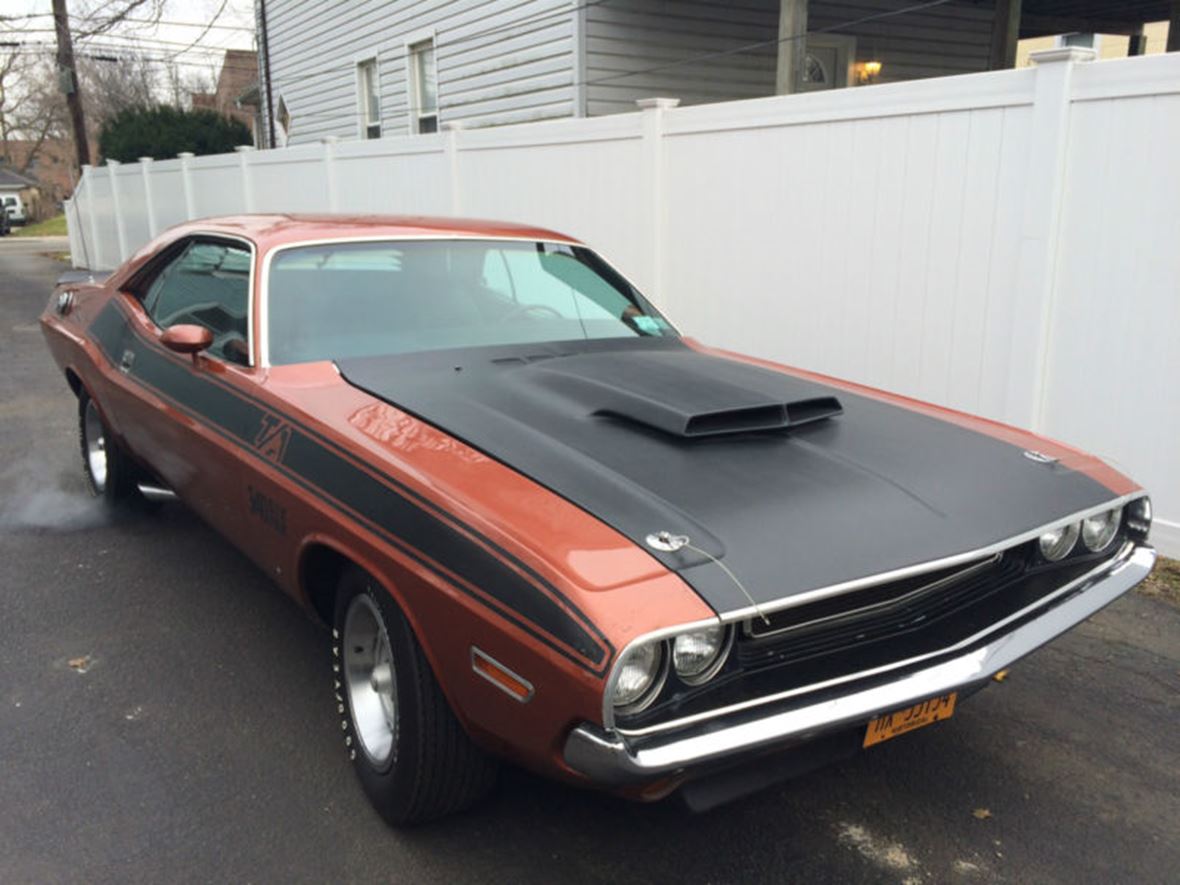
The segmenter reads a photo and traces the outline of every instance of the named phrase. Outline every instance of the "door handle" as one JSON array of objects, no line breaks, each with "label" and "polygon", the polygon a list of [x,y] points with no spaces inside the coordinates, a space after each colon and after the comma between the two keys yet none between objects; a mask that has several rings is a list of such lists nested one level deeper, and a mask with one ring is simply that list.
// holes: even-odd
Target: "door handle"
[{"label": "door handle", "polygon": [[129,372],[133,365],[135,358],[135,352],[129,349],[124,351],[119,366],[120,370],[124,373]]}]

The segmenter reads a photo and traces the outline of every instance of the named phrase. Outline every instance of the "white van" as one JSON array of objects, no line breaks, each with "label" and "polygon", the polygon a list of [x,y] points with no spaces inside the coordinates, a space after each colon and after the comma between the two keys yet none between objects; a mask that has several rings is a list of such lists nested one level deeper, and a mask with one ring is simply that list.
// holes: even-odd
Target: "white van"
[{"label": "white van", "polygon": [[2,201],[4,210],[13,223],[24,224],[27,219],[25,208],[19,194],[4,194],[0,196],[0,201]]}]

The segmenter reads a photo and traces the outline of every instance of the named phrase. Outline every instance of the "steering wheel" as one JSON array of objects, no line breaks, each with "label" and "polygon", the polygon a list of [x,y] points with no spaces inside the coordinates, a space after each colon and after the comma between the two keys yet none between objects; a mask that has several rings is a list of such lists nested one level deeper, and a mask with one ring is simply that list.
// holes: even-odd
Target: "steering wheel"
[{"label": "steering wheel", "polygon": [[565,317],[557,310],[547,305],[541,304],[518,304],[499,317],[497,322],[504,322],[514,318],[520,316],[533,312],[545,313],[554,318],[561,319]]}]

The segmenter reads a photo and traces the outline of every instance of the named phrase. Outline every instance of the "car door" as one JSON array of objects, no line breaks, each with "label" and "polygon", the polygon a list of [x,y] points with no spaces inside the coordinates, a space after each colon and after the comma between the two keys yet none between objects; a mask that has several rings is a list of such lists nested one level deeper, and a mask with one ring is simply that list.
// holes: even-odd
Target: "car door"
[{"label": "car door", "polygon": [[[242,525],[243,466],[240,456],[241,429],[232,425],[241,415],[237,390],[253,386],[252,349],[250,319],[253,249],[248,242],[216,237],[192,237],[175,244],[162,259],[132,280],[123,295],[127,326],[118,367],[122,382],[130,395],[121,398],[117,420],[130,450],[202,517],[231,537]],[[164,329],[181,324],[202,326],[213,332],[213,344],[204,352],[190,357],[170,351],[160,342]]]}]

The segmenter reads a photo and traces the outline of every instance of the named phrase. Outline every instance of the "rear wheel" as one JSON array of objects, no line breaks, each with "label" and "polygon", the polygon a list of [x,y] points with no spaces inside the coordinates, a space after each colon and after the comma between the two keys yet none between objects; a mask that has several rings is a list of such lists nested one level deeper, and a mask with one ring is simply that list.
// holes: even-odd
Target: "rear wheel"
[{"label": "rear wheel", "polygon": [[360,569],[350,568],[341,579],[335,603],[333,664],[336,696],[346,746],[365,793],[388,823],[399,827],[425,822],[469,807],[490,791],[496,776],[496,763],[473,745],[452,712],[407,620],[387,592]]},{"label": "rear wheel", "polygon": [[84,472],[92,494],[112,504],[125,503],[137,497],[134,466],[111,435],[94,399],[83,389],[79,397],[79,436]]}]

